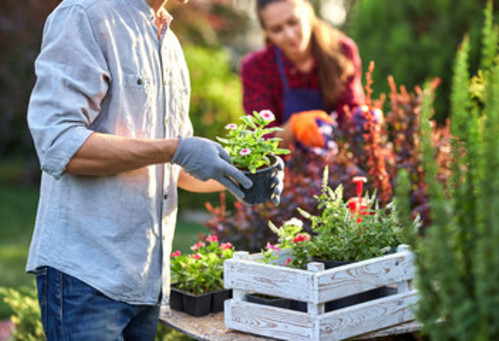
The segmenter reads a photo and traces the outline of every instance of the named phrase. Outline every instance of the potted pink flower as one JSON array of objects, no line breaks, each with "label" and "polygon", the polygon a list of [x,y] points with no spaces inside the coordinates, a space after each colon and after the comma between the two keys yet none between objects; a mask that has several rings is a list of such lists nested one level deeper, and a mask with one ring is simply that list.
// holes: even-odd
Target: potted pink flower
[{"label": "potted pink flower", "polygon": [[231,243],[219,243],[216,236],[210,235],[206,239],[191,246],[191,253],[182,255],[180,251],[176,251],[171,254],[171,267],[172,285],[170,299],[170,307],[175,310],[182,311],[193,316],[203,316],[211,312],[219,312],[223,310],[223,301],[231,297],[231,291],[224,289],[223,280],[223,264],[224,260],[232,258],[234,248]]},{"label": "potted pink flower", "polygon": [[229,154],[234,165],[245,173],[253,182],[253,186],[249,189],[242,188],[245,193],[245,203],[252,205],[259,204],[270,200],[272,193],[273,184],[272,180],[278,167],[282,167],[282,161],[277,155],[285,155],[291,152],[287,149],[279,148],[279,143],[280,139],[271,136],[273,133],[282,129],[278,127],[267,127],[275,118],[274,114],[268,110],[263,110],[259,112],[253,112],[253,115],[245,115],[240,117],[241,124],[230,123],[226,127],[228,135],[224,138],[217,137],[217,140],[222,143]]}]

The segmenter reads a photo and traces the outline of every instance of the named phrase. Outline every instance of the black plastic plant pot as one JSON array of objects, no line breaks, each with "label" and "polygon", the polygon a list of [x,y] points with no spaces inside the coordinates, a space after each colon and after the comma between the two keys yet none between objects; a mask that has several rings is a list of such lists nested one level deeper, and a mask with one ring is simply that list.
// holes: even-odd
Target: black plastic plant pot
[{"label": "black plastic plant pot", "polygon": [[170,308],[174,310],[181,311],[183,311],[183,301],[184,291],[181,290],[174,287],[171,287],[169,302]]},{"label": "black plastic plant pot", "polygon": [[307,312],[307,302],[299,301],[295,300],[291,300],[290,305],[290,309],[293,310],[303,312]]},{"label": "black plastic plant pot", "polygon": [[333,301],[327,302],[325,307],[325,311],[328,312],[339,309],[369,301],[380,298],[395,294],[398,291],[394,288],[384,286],[350,296],[339,299]]},{"label": "black plastic plant pot", "polygon": [[246,298],[248,302],[256,303],[264,305],[272,306],[281,308],[290,309],[291,305],[291,300],[283,298],[277,297],[268,297],[256,294],[247,294]]},{"label": "black plastic plant pot", "polygon": [[184,312],[192,316],[196,317],[205,316],[211,312],[212,292],[198,295],[193,295],[189,293],[185,292],[183,298],[183,304]]},{"label": "black plastic plant pot", "polygon": [[256,172],[252,173],[249,171],[242,171],[246,176],[252,180],[253,184],[252,188],[246,189],[241,186],[241,188],[245,195],[244,202],[249,205],[256,205],[270,201],[273,191],[274,185],[272,179],[276,175],[277,169],[278,164],[277,159],[271,156],[272,165],[268,167],[256,170]]},{"label": "black plastic plant pot", "polygon": [[220,312],[224,310],[224,301],[228,299],[232,298],[232,290],[230,289],[226,289],[222,290],[216,291],[212,293],[212,298],[211,311],[212,313],[216,313]]},{"label": "black plastic plant pot", "polygon": [[325,266],[325,270],[330,269],[336,267],[345,265],[353,263],[352,261],[345,261],[327,260],[313,257],[312,259],[314,262],[323,263]]}]

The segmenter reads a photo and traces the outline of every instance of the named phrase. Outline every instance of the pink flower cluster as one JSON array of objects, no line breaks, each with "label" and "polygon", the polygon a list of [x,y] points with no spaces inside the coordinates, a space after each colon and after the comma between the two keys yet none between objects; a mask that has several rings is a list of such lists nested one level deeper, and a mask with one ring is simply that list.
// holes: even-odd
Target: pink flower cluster
[{"label": "pink flower cluster", "polygon": [[267,243],[266,248],[270,250],[280,251],[280,249],[276,246],[269,243]]},{"label": "pink flower cluster", "polygon": [[293,240],[294,243],[302,242],[304,241],[308,241],[310,240],[310,236],[307,234],[303,234],[299,233]]},{"label": "pink flower cluster", "polygon": [[201,241],[200,242],[190,247],[191,250],[194,251],[200,248],[205,246],[205,243]]}]

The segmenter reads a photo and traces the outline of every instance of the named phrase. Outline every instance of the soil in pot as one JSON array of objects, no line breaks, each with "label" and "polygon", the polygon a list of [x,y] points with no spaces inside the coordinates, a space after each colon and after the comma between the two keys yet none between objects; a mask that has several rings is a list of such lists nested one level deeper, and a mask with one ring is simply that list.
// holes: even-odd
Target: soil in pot
[{"label": "soil in pot", "polygon": [[252,188],[246,189],[241,186],[241,188],[245,194],[244,200],[246,204],[251,205],[256,205],[270,201],[271,197],[273,193],[273,188],[274,184],[272,180],[276,174],[277,168],[278,163],[276,158],[271,156],[271,166],[265,168],[259,169],[254,173],[247,171],[242,171],[246,176],[252,180],[253,184]]},{"label": "soil in pot", "polygon": [[184,292],[183,300],[183,304],[184,312],[192,316],[198,317],[206,315],[211,312],[212,296],[211,292],[198,295],[194,295],[186,292]]},{"label": "soil in pot", "polygon": [[247,302],[249,302],[272,306],[282,308],[289,309],[291,305],[291,300],[283,298],[277,297],[268,296],[259,294],[250,294],[246,295]]},{"label": "soil in pot", "polygon": [[232,290],[230,289],[224,289],[222,290],[216,291],[212,293],[212,297],[211,312],[216,313],[220,312],[224,310],[224,301],[228,299],[232,298]]}]

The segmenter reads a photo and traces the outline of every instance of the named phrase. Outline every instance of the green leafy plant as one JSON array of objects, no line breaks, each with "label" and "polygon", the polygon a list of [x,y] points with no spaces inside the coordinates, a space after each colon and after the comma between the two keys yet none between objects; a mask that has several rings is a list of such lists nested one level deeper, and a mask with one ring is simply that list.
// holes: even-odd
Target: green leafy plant
[{"label": "green leafy plant", "polygon": [[497,175],[499,170],[499,155],[497,151],[497,137],[499,130],[499,59],[497,27],[493,25],[492,4],[490,0],[486,10],[482,44],[482,68],[477,77],[470,77],[470,67],[469,58],[472,46],[468,35],[464,39],[456,55],[451,98],[452,168],[453,172],[449,186],[445,187],[435,180],[436,170],[434,159],[436,150],[429,133],[432,114],[431,96],[426,96],[421,116],[421,142],[425,179],[428,184],[431,223],[427,228],[424,238],[417,238],[416,261],[418,271],[417,286],[421,297],[417,315],[431,340],[499,340],[499,317],[497,284],[499,280],[499,251],[497,244],[499,237],[499,183]]},{"label": "green leafy plant", "polygon": [[33,287],[27,288],[23,288],[19,291],[11,288],[0,287],[0,296],[3,296],[3,301],[10,306],[14,313],[11,317],[11,320],[15,327],[13,335],[13,340],[20,341],[34,341],[45,340],[45,337],[41,320],[41,315],[36,293],[35,284]]},{"label": "green leafy plant", "polygon": [[206,237],[205,241],[201,241],[191,247],[192,253],[182,255],[180,251],[176,251],[171,254],[171,262],[170,266],[173,285],[179,289],[186,291],[193,294],[200,294],[223,289],[223,264],[224,260],[232,258],[234,248],[231,243],[219,243],[218,238],[212,235]]},{"label": "green leafy plant", "polygon": [[310,240],[310,235],[303,231],[303,222],[297,218],[292,218],[287,221],[280,227],[275,226],[270,220],[269,225],[270,229],[278,236],[278,247],[283,249],[286,248],[290,249],[293,257],[287,260],[284,265],[288,265],[297,268],[306,268],[306,264],[308,263],[309,259],[308,251],[305,244]]},{"label": "green leafy plant", "polygon": [[267,243],[267,244],[264,250],[263,248],[260,253],[262,257],[263,258],[256,260],[265,264],[273,264],[272,262],[278,258],[278,255],[274,252],[276,251],[278,252],[282,250],[278,247],[278,246]]},{"label": "green leafy plant", "polygon": [[261,250],[262,259],[258,260],[267,264],[272,264],[273,261],[278,258],[278,254],[276,252],[287,249],[291,250],[292,257],[290,257],[285,261],[283,265],[298,268],[305,268],[309,259],[307,251],[303,246],[310,238],[309,234],[305,232],[302,232],[303,226],[303,222],[295,217],[283,223],[282,227],[277,227],[269,220],[269,227],[278,237],[278,244],[273,245],[269,242],[267,242],[266,248]]},{"label": "green leafy plant", "polygon": [[239,125],[232,123],[225,126],[228,132],[226,138],[217,137],[217,140],[223,144],[228,152],[234,165],[239,168],[248,170],[254,174],[258,168],[271,165],[271,160],[269,156],[283,155],[291,153],[288,149],[279,148],[279,139],[275,137],[269,137],[269,135],[282,129],[278,127],[268,127],[266,126],[275,120],[273,113],[268,110],[263,110],[259,112],[254,111],[252,115],[246,115],[239,117],[243,123]]},{"label": "green leafy plant", "polygon": [[311,221],[311,228],[313,232],[312,238],[305,244],[310,257],[341,261],[359,261],[384,255],[401,243],[402,231],[394,202],[388,203],[385,208],[381,208],[373,195],[369,198],[367,194],[364,199],[367,203],[367,208],[361,216],[352,212],[348,204],[343,201],[343,186],[339,185],[334,191],[327,185],[328,169],[324,170],[324,180],[321,194],[315,197],[318,201],[318,207],[321,211],[320,215],[314,216],[303,210],[298,210],[303,216]]}]

